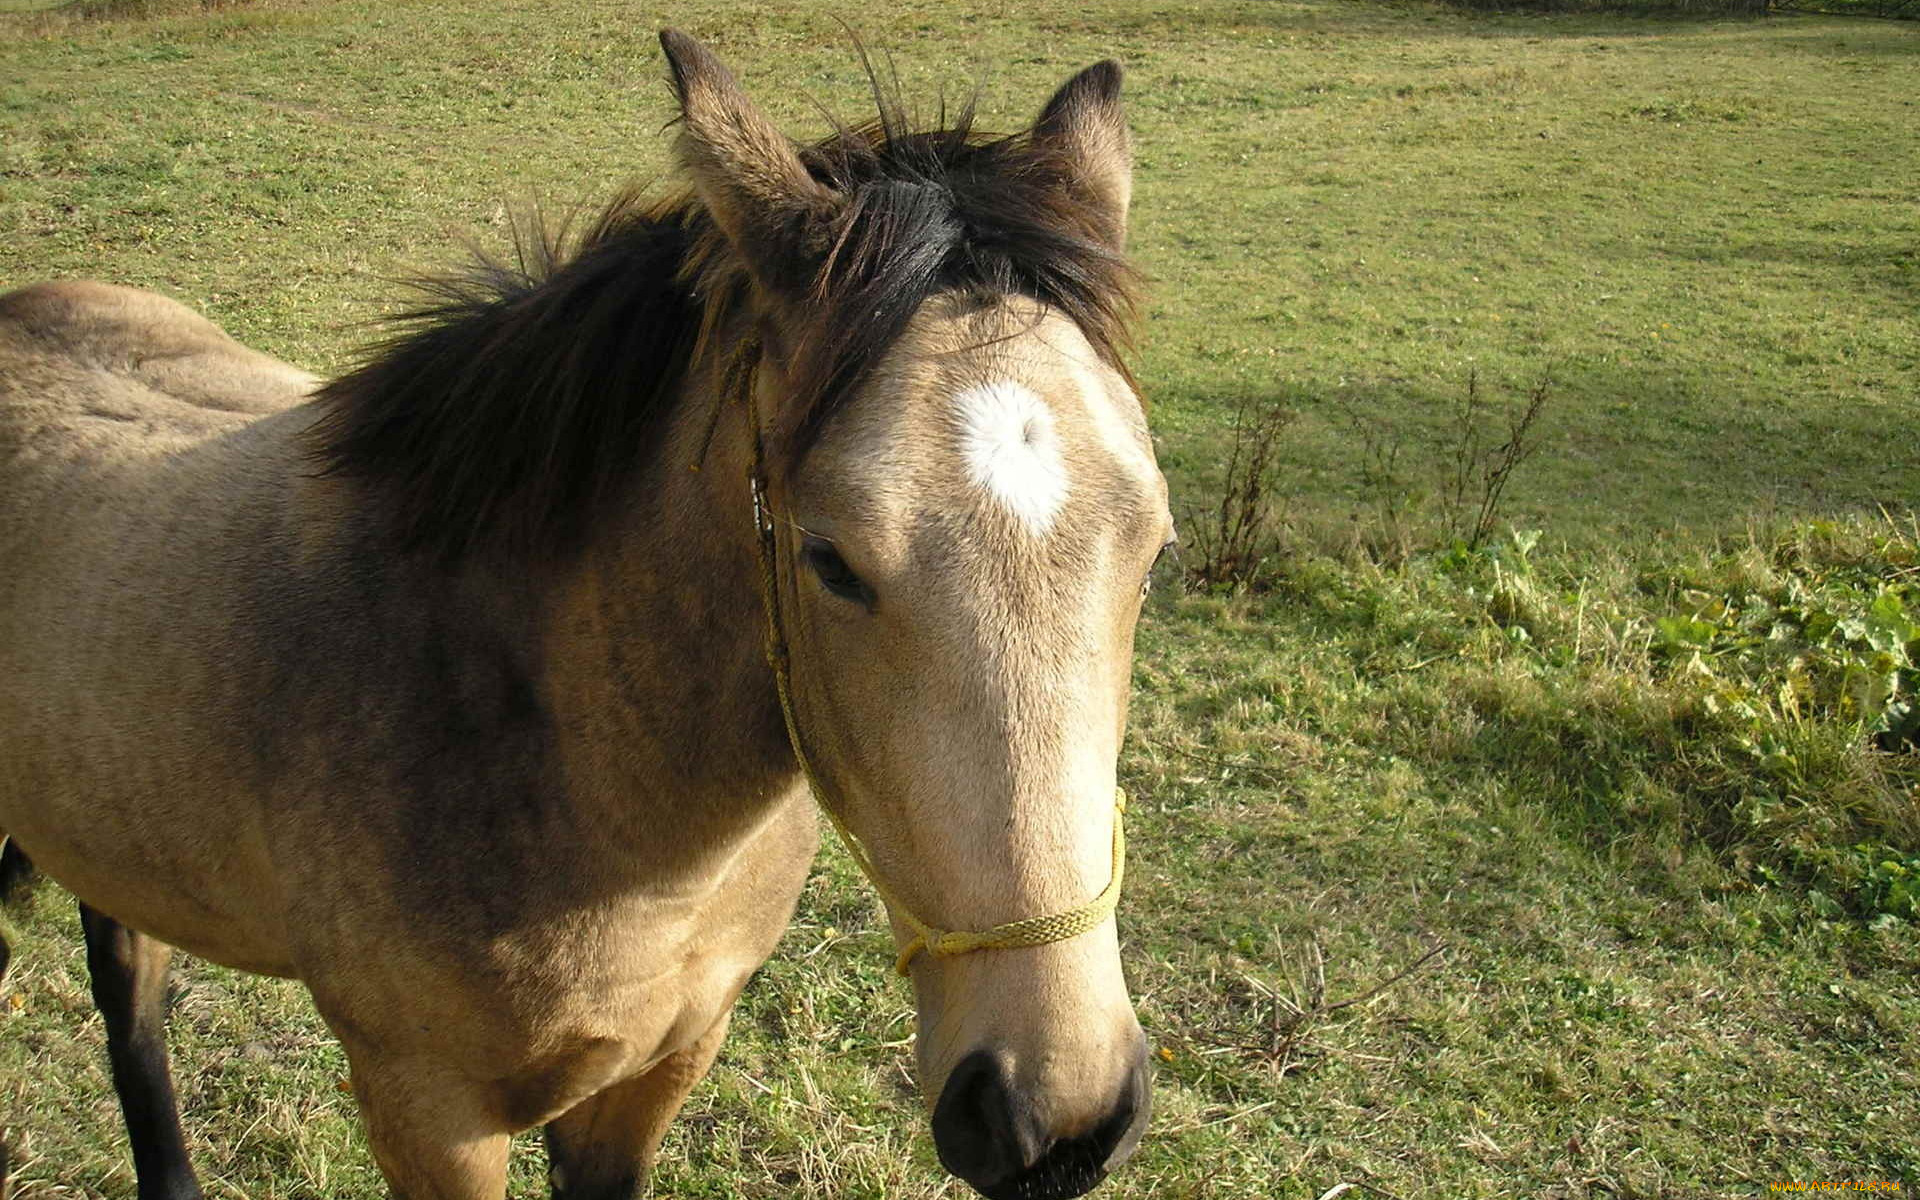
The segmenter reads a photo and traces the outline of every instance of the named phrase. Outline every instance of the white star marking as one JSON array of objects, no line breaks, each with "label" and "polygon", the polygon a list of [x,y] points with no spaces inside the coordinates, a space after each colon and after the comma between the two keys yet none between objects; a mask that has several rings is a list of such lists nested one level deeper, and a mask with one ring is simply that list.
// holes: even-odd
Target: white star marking
[{"label": "white star marking", "polygon": [[1069,481],[1052,412],[1041,397],[1030,388],[1012,381],[997,381],[968,388],[954,397],[954,412],[969,477],[1015,517],[1035,536],[1047,534],[1069,495]]}]

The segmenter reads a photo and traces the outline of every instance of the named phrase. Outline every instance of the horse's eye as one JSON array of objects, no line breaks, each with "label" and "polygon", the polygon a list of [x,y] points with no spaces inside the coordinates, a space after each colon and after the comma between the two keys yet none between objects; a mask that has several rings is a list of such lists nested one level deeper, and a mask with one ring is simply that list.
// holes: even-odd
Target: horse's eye
[{"label": "horse's eye", "polygon": [[848,565],[830,541],[808,533],[803,539],[802,558],[827,590],[837,596],[872,607],[875,598],[873,591]]}]

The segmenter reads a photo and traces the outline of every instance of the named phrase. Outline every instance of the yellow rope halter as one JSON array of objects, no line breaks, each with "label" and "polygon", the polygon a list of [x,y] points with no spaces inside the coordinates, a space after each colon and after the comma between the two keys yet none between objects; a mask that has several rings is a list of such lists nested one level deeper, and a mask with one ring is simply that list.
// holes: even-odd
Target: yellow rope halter
[{"label": "yellow rope halter", "polygon": [[828,795],[804,750],[791,697],[789,653],[782,630],[776,562],[778,551],[776,529],[767,493],[759,419],[748,382],[748,416],[753,425],[750,482],[764,607],[767,618],[766,656],[772,667],[789,741],[812,794],[855,863],[894,914],[912,929],[916,936],[901,950],[895,965],[898,975],[907,976],[912,959],[923,950],[933,957],[955,956],[980,950],[1031,947],[1069,939],[1098,927],[1115,911],[1122,886],[1125,865],[1124,790],[1116,787],[1111,880],[1099,894],[1083,905],[1054,914],[1008,922],[983,931],[945,931],[919,918],[882,880],[863,844],[828,802]]}]

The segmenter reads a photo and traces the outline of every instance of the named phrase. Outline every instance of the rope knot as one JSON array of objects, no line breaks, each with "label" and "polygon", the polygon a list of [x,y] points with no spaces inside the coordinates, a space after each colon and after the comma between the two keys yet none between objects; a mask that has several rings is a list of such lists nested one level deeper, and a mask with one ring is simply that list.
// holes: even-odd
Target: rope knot
[{"label": "rope knot", "polygon": [[[1125,860],[1124,814],[1128,803],[1124,790],[1116,787],[1111,879],[1101,893],[1085,904],[1057,913],[1010,922],[982,931],[941,931],[919,919],[882,884],[863,851],[851,854],[888,905],[916,932],[916,937],[903,948],[896,961],[896,974],[907,976],[913,959],[923,951],[931,957],[952,957],[981,950],[1025,948],[1066,940],[1095,929],[1114,913],[1123,884]],[[853,835],[835,818],[833,823],[845,841],[851,841]]]}]

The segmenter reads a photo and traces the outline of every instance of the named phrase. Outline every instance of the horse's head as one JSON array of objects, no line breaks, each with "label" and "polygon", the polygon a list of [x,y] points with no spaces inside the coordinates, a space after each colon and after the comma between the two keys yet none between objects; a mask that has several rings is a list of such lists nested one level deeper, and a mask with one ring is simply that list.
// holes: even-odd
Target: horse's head
[{"label": "horse's head", "polygon": [[[1151,564],[1172,536],[1165,491],[1136,394],[1116,352],[1132,308],[1121,250],[1131,172],[1115,67],[1102,63],[1068,81],[1025,135],[989,140],[961,129],[914,135],[887,111],[880,126],[797,149],[746,100],[725,68],[696,42],[663,36],[685,116],[680,149],[730,264],[702,286],[739,289],[759,352],[748,413],[765,455],[779,631],[788,648],[796,733],[829,805],[866,849],[904,946],[915,922],[973,932],[1078,908],[1107,888],[1116,867],[1115,771],[1127,704],[1133,634]],[[920,1014],[919,1061],[941,1161],[990,1197],[1069,1197],[1087,1191],[1134,1148],[1147,1119],[1146,1046],[1123,981],[1113,918],[1104,915],[1089,930],[1040,945],[911,957]]]}]

